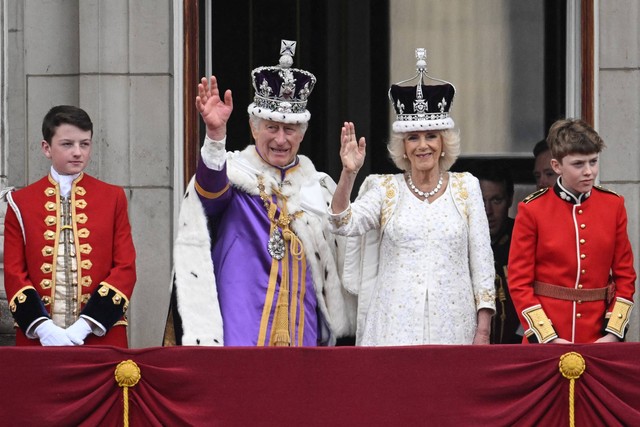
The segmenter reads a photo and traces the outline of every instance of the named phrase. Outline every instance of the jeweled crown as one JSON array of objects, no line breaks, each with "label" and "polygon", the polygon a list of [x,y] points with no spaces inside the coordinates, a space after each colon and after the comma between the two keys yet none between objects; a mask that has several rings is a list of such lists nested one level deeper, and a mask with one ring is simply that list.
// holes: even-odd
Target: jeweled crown
[{"label": "jeweled crown", "polygon": [[[389,98],[397,115],[392,127],[394,132],[407,132],[421,130],[440,130],[454,128],[454,123],[449,114],[455,93],[455,87],[449,82],[431,77],[427,74],[426,57],[426,50],[422,48],[416,48],[416,61],[417,74],[412,78],[392,85],[389,91]],[[434,85],[425,85],[425,78],[441,83]],[[414,79],[418,79],[418,84],[414,86],[403,86]]]},{"label": "jeweled crown", "polygon": [[248,113],[269,120],[285,123],[303,123],[309,121],[310,114],[306,107],[308,98],[316,83],[316,77],[311,73],[302,69],[291,68],[296,48],[296,41],[282,40],[281,44],[279,66],[266,66],[255,68],[251,74],[255,94],[253,103],[248,106]]}]

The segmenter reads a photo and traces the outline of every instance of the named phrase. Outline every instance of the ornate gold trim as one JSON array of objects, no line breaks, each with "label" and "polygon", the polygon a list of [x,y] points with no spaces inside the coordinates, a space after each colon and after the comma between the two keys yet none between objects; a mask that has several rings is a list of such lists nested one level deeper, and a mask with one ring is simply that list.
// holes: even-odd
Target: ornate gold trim
[{"label": "ornate gold trim", "polygon": [[607,326],[605,330],[614,334],[620,338],[624,338],[625,329],[629,321],[630,314],[634,304],[621,298],[616,298],[616,301],[612,310]]},{"label": "ornate gold trim", "polygon": [[546,343],[558,337],[552,325],[552,323],[540,305],[537,305],[524,310],[522,313],[529,325],[531,330],[535,333],[540,343]]},{"label": "ornate gold trim", "polygon": [[218,192],[209,192],[203,189],[195,179],[194,181],[194,189],[195,187],[197,193],[206,198],[211,199],[215,199],[219,197],[226,192],[230,187],[228,182],[225,187],[221,190]]}]

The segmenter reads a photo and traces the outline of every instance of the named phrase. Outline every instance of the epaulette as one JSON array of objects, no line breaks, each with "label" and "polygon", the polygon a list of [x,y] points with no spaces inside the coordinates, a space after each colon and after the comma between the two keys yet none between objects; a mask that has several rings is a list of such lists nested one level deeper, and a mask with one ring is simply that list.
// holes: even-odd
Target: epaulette
[{"label": "epaulette", "polygon": [[539,197],[546,193],[549,189],[548,186],[547,188],[543,188],[536,191],[530,194],[523,199],[523,203],[525,203],[526,204]]},{"label": "epaulette", "polygon": [[594,185],[594,188],[603,192],[609,193],[614,195],[618,197],[620,197],[620,195],[614,191],[607,188],[603,187],[599,185]]}]

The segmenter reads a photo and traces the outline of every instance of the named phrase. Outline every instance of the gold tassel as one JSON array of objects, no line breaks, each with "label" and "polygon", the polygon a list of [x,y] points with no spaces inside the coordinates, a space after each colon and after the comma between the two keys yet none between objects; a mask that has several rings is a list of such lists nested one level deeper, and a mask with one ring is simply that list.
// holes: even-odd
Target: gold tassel
[{"label": "gold tassel", "polygon": [[289,298],[289,293],[287,289],[283,289],[282,284],[279,292],[278,301],[276,307],[276,311],[274,315],[274,321],[273,325],[274,331],[272,342],[272,346],[290,346],[291,340],[290,338],[288,316]]},{"label": "gold tassel", "polygon": [[123,426],[128,427],[129,425],[129,411],[128,388],[136,385],[139,381],[141,377],[140,369],[136,363],[131,360],[127,360],[119,363],[115,370],[115,379],[118,385],[123,388]]},{"label": "gold tassel", "polygon": [[[291,346],[291,340],[289,326],[289,273],[288,269],[289,259],[289,247],[285,243],[285,254],[281,262],[282,268],[281,282],[279,290],[278,298],[274,315],[271,345],[276,346]],[[287,229],[283,229],[283,238],[287,241],[290,237]]]},{"label": "gold tassel", "polygon": [[586,364],[583,358],[579,353],[574,352],[570,352],[560,356],[559,369],[562,375],[570,381],[569,386],[569,423],[570,427],[575,427],[575,398],[574,396],[575,380],[579,378],[586,369]]}]

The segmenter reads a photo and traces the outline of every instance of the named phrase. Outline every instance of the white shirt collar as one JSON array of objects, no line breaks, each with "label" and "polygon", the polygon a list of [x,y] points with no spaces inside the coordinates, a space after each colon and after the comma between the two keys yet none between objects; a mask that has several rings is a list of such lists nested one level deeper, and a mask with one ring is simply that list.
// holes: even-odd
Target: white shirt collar
[{"label": "white shirt collar", "polygon": [[60,188],[61,195],[64,197],[68,197],[70,194],[73,181],[81,174],[79,173],[72,175],[60,175],[51,165],[50,173],[53,179],[59,184]]}]

